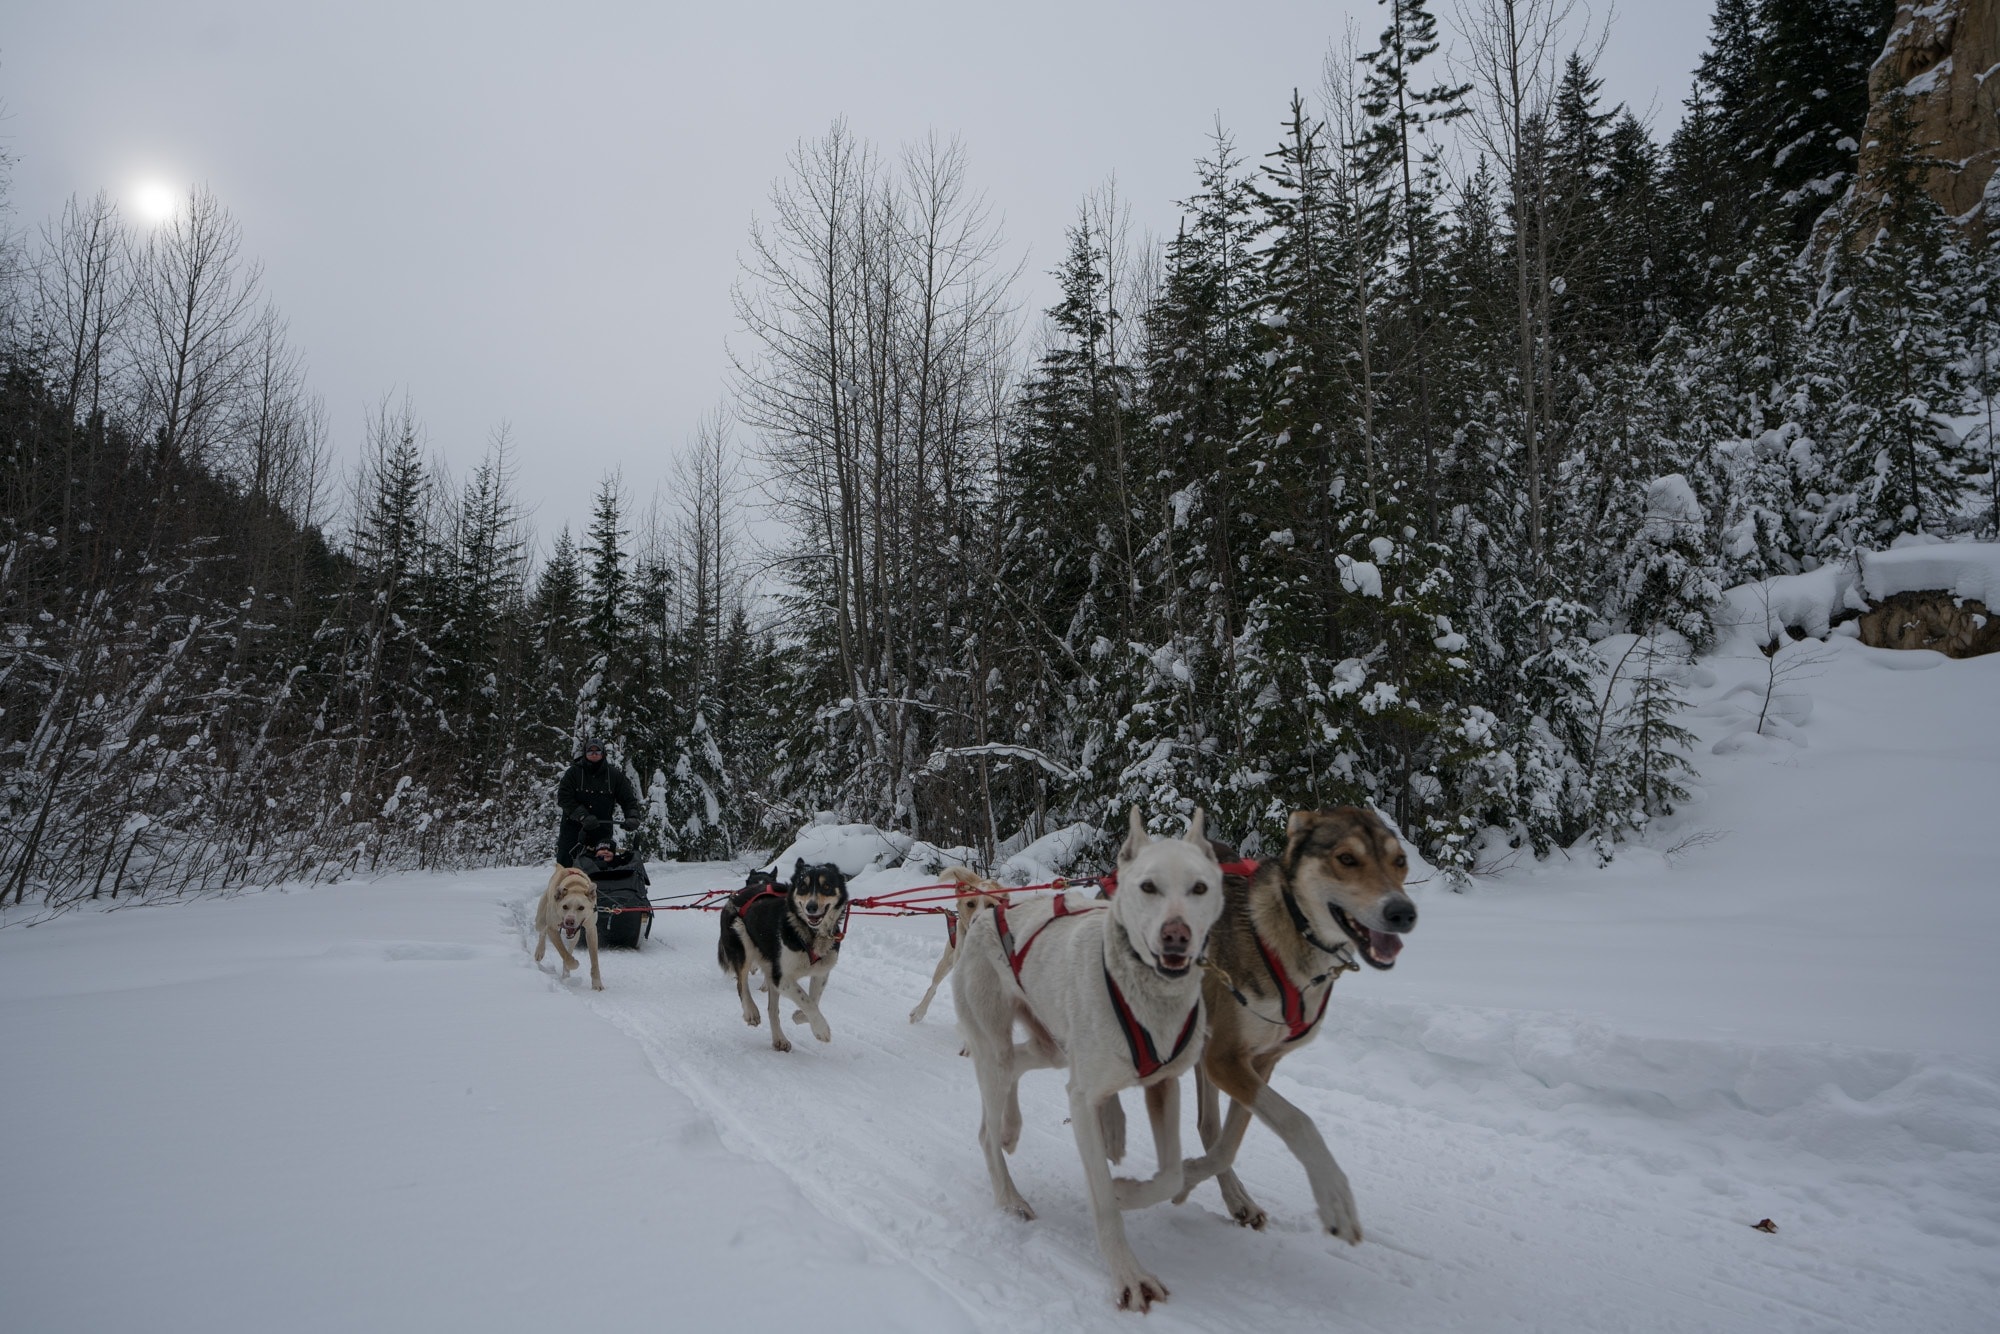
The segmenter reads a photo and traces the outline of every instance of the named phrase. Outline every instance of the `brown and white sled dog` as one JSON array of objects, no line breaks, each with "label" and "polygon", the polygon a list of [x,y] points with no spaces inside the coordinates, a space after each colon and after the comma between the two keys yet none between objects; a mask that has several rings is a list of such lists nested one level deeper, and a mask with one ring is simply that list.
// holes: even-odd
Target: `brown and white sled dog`
[{"label": "brown and white sled dog", "polygon": [[[1082,1162],[1101,1251],[1112,1272],[1118,1306],[1143,1310],[1169,1294],[1165,1284],[1142,1268],[1127,1241],[1120,1211],[1166,1200],[1179,1192],[1182,1179],[1179,1077],[1198,1060],[1207,1027],[1198,961],[1222,908],[1222,874],[1196,811],[1183,838],[1152,838],[1134,808],[1118,861],[1118,893],[1107,902],[1060,895],[987,908],[971,918],[961,938],[952,978],[960,1031],[975,1064],[982,1106],[980,1137],[996,1204],[1026,1220],[1035,1214],[1013,1183],[1003,1156],[1017,1147],[1021,1125],[1017,1081],[1026,1069],[1067,1066],[1070,1121]],[[1122,1133],[1107,1142],[1103,1112],[1123,1088],[1143,1087],[1159,1166],[1152,1180],[1112,1179],[1109,1162],[1123,1156]],[[1015,1022],[1026,1028],[1027,1043],[1014,1042]]]},{"label": "brown and white sled dog", "polygon": [[910,1014],[909,1021],[914,1024],[922,1021],[943,980],[951,970],[966,928],[976,913],[1006,899],[1005,890],[995,881],[982,877],[965,866],[945,868],[941,876],[959,886],[960,892],[954,914],[948,921],[949,926],[947,947],[940,959],[926,993]]},{"label": "brown and white sled dog", "polygon": [[533,958],[538,964],[543,960],[548,945],[553,942],[563,962],[563,978],[567,978],[578,962],[571,950],[580,935],[587,946],[593,990],[603,990],[599,967],[596,888],[587,875],[576,868],[557,866],[539,902],[536,915],[537,943]]},{"label": "brown and white sled dog", "polygon": [[761,1020],[750,992],[749,975],[761,972],[767,998],[773,1049],[783,1052],[793,1049],[780,1024],[780,999],[787,996],[798,1006],[793,1019],[807,1021],[816,1040],[829,1043],[832,1033],[818,1005],[838,956],[847,916],[848,894],[845,875],[833,864],[810,866],[799,859],[789,886],[750,884],[733,896],[721,915],[718,961],[724,972],[734,975],[745,1022],[754,1028]]},{"label": "brown and white sled dog", "polygon": [[[1309,1043],[1318,1031],[1336,979],[1362,962],[1379,971],[1392,968],[1418,913],[1403,888],[1409,861],[1399,841],[1375,812],[1354,807],[1292,813],[1282,856],[1261,865],[1247,881],[1232,877],[1225,885],[1225,910],[1210,939],[1204,989],[1212,1030],[1197,1073],[1198,1123],[1206,1154],[1185,1164],[1179,1204],[1198,1183],[1216,1175],[1231,1216],[1246,1226],[1262,1228],[1267,1219],[1230,1168],[1253,1115],[1273,1129],[1304,1167],[1321,1222],[1330,1233],[1358,1245],[1362,1232],[1349,1183],[1309,1117],[1270,1088],[1270,1074],[1284,1055]],[[1232,1098],[1226,1122],[1219,1116],[1218,1089]]]}]

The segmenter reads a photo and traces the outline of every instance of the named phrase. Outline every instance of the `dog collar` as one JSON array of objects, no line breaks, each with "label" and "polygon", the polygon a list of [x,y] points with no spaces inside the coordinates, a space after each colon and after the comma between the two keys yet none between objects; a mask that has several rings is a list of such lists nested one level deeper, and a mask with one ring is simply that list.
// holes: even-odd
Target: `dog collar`
[{"label": "dog collar", "polygon": [[1331,955],[1345,955],[1353,947],[1345,939],[1333,946],[1327,945],[1314,934],[1309,923],[1295,899],[1289,884],[1281,886],[1281,896],[1295,928],[1308,943],[1323,953]]}]

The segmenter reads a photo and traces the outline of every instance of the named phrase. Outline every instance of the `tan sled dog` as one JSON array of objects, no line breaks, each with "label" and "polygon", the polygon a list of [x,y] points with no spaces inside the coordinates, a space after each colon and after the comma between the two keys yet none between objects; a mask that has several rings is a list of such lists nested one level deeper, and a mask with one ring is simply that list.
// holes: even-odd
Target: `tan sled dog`
[{"label": "tan sled dog", "polygon": [[[1409,859],[1397,838],[1373,811],[1355,807],[1292,813],[1283,854],[1246,880],[1231,877],[1225,884],[1225,912],[1210,937],[1204,992],[1212,1026],[1197,1074],[1198,1122],[1206,1156],[1185,1163],[1179,1203],[1202,1181],[1216,1175],[1231,1215],[1244,1226],[1263,1228],[1266,1217],[1230,1169],[1252,1115],[1274,1130],[1304,1167],[1321,1221],[1330,1233],[1358,1245],[1363,1236],[1349,1183],[1310,1118],[1270,1088],[1270,1074],[1285,1054],[1310,1042],[1320,1026],[1335,980],[1362,962],[1377,970],[1391,969],[1418,912],[1403,889]],[[1219,1116],[1217,1089],[1232,1099],[1226,1123]]]},{"label": "tan sled dog", "polygon": [[533,957],[538,964],[543,960],[548,944],[553,942],[563,962],[563,979],[567,978],[578,962],[570,950],[580,933],[588,949],[592,990],[603,990],[599,967],[596,889],[586,874],[574,868],[557,866],[538,904],[536,916],[537,945]]},{"label": "tan sled dog", "polygon": [[948,942],[926,993],[910,1014],[909,1021],[914,1024],[922,1021],[944,978],[948,975],[956,958],[958,945],[968,924],[978,912],[1006,899],[1005,891],[997,882],[980,876],[966,867],[955,866],[944,869],[942,876],[958,885],[961,892],[954,915],[949,921]]}]

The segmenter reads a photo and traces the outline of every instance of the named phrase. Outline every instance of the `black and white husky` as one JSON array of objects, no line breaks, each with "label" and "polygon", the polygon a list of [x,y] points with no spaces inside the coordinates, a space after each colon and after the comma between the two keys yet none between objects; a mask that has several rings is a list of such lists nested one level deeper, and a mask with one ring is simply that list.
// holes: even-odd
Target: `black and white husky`
[{"label": "black and white husky", "polygon": [[[1016,1149],[1021,1126],[1016,1084],[1024,1069],[1067,1066],[1071,1125],[1081,1158],[1101,1250],[1111,1268],[1118,1305],[1143,1311],[1168,1295],[1166,1286],[1142,1267],[1127,1243],[1120,1211],[1170,1199],[1181,1192],[1179,1076],[1199,1061],[1207,1026],[1198,961],[1223,908],[1222,873],[1196,813],[1180,839],[1150,837],[1135,807],[1118,861],[1118,891],[1108,902],[1058,896],[990,907],[971,918],[961,936],[952,976],[959,1026],[976,1068],[982,1105],[980,1136],[996,1204],[1025,1220],[1035,1215],[1012,1181],[1003,1155]],[[1107,1117],[1121,1089],[1143,1087],[1159,1166],[1152,1180],[1113,1179],[1109,1163],[1123,1155],[1123,1117]],[[1026,1043],[1014,1041],[1016,1024],[1027,1031]]]},{"label": "black and white husky", "polygon": [[798,1006],[793,1018],[806,1020],[818,1041],[830,1042],[831,1031],[819,1007],[845,931],[848,903],[846,877],[834,864],[811,866],[799,859],[788,887],[765,873],[753,873],[750,883],[733,895],[721,914],[718,961],[723,971],[734,976],[746,1023],[756,1027],[761,1021],[748,984],[751,972],[763,973],[774,1050],[792,1050],[780,1024],[781,999],[788,996]]}]

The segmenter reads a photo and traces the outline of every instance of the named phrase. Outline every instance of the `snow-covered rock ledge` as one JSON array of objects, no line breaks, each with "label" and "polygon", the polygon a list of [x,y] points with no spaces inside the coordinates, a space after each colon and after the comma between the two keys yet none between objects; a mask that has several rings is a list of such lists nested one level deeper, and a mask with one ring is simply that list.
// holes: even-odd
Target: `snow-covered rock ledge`
[{"label": "snow-covered rock ledge", "polygon": [[1726,595],[1732,614],[1724,619],[1765,646],[1787,635],[1823,639],[1851,624],[1849,632],[1871,647],[1929,649],[1954,657],[1972,657],[2000,650],[2000,625],[1990,611],[2000,599],[2000,544],[1905,538],[1888,551],[1859,553],[1853,563],[1831,564],[1803,574],[1780,576],[1730,589]]}]

